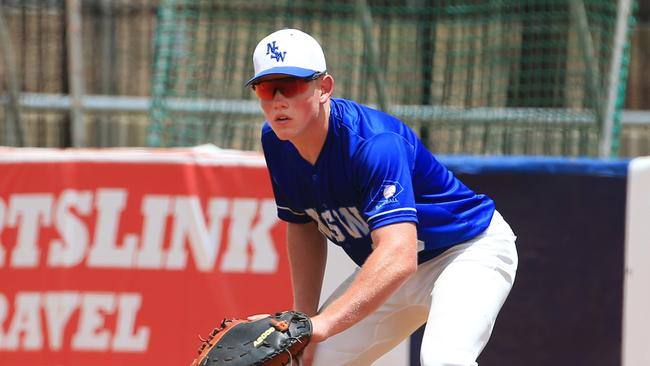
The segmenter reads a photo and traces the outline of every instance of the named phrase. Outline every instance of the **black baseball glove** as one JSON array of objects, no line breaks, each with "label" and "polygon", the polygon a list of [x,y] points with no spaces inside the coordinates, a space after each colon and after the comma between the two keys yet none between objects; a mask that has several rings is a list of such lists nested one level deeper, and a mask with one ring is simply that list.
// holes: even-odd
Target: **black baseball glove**
[{"label": "black baseball glove", "polygon": [[192,362],[191,366],[266,366],[287,365],[300,355],[309,342],[312,332],[312,325],[308,316],[302,313],[294,311],[287,311],[253,321],[241,319],[224,319],[219,328],[215,328],[206,340],[201,339],[203,343],[198,351],[199,356]]}]

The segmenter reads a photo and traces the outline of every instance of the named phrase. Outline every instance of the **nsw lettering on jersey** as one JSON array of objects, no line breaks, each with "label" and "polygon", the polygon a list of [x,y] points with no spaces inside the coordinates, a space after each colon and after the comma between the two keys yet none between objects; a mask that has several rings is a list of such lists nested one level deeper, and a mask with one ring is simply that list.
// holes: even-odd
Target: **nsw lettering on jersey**
[{"label": "nsw lettering on jersey", "polygon": [[319,213],[314,209],[310,208],[305,210],[306,214],[317,223],[319,231],[325,235],[331,242],[342,243],[350,239],[359,239],[368,236],[370,231],[367,222],[361,216],[356,207],[341,207],[336,209],[328,210]]}]

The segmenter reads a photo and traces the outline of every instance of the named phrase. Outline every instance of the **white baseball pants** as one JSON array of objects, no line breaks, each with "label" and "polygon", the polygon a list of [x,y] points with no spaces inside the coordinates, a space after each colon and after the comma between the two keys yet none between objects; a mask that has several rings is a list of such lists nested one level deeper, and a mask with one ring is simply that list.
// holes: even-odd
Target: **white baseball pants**
[{"label": "white baseball pants", "polygon": [[[515,245],[516,238],[511,229],[499,213],[495,213],[489,228],[477,237],[464,243],[454,246],[441,255],[419,266],[417,272],[386,301],[377,311],[345,331],[317,345],[313,366],[367,366],[401,342],[426,322],[420,355],[422,366],[477,366],[476,360],[488,341],[498,314],[514,282],[518,261]],[[354,279],[355,273],[342,283],[326,302],[324,307],[343,292]]]}]

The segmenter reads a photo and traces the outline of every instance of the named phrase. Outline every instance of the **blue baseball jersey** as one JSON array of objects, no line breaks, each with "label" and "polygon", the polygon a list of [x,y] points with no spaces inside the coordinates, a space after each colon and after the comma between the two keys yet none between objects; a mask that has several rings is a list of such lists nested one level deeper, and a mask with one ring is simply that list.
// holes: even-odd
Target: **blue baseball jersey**
[{"label": "blue baseball jersey", "polygon": [[391,224],[402,222],[416,222],[419,249],[418,263],[425,262],[452,246],[477,236],[489,226],[494,210],[494,202],[487,196],[475,193],[461,182],[428,151],[410,128],[395,117],[348,100],[332,98],[328,132],[324,145],[314,166],[303,159],[291,142],[279,140],[266,121],[262,129],[262,143],[275,197],[279,219],[294,223],[306,223],[313,221],[317,224],[319,231],[335,244],[341,246],[353,261],[361,266],[373,250],[370,234],[373,230]]}]

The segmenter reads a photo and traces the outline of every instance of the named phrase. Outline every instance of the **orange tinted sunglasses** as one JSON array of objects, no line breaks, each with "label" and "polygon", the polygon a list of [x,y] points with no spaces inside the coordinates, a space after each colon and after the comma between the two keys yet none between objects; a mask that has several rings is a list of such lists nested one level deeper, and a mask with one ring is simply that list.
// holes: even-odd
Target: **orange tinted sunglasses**
[{"label": "orange tinted sunglasses", "polygon": [[261,100],[272,100],[276,92],[279,91],[285,97],[290,98],[304,92],[308,89],[308,83],[321,77],[326,72],[320,72],[306,78],[300,78],[292,77],[263,81],[252,86],[253,89],[257,95]]}]

